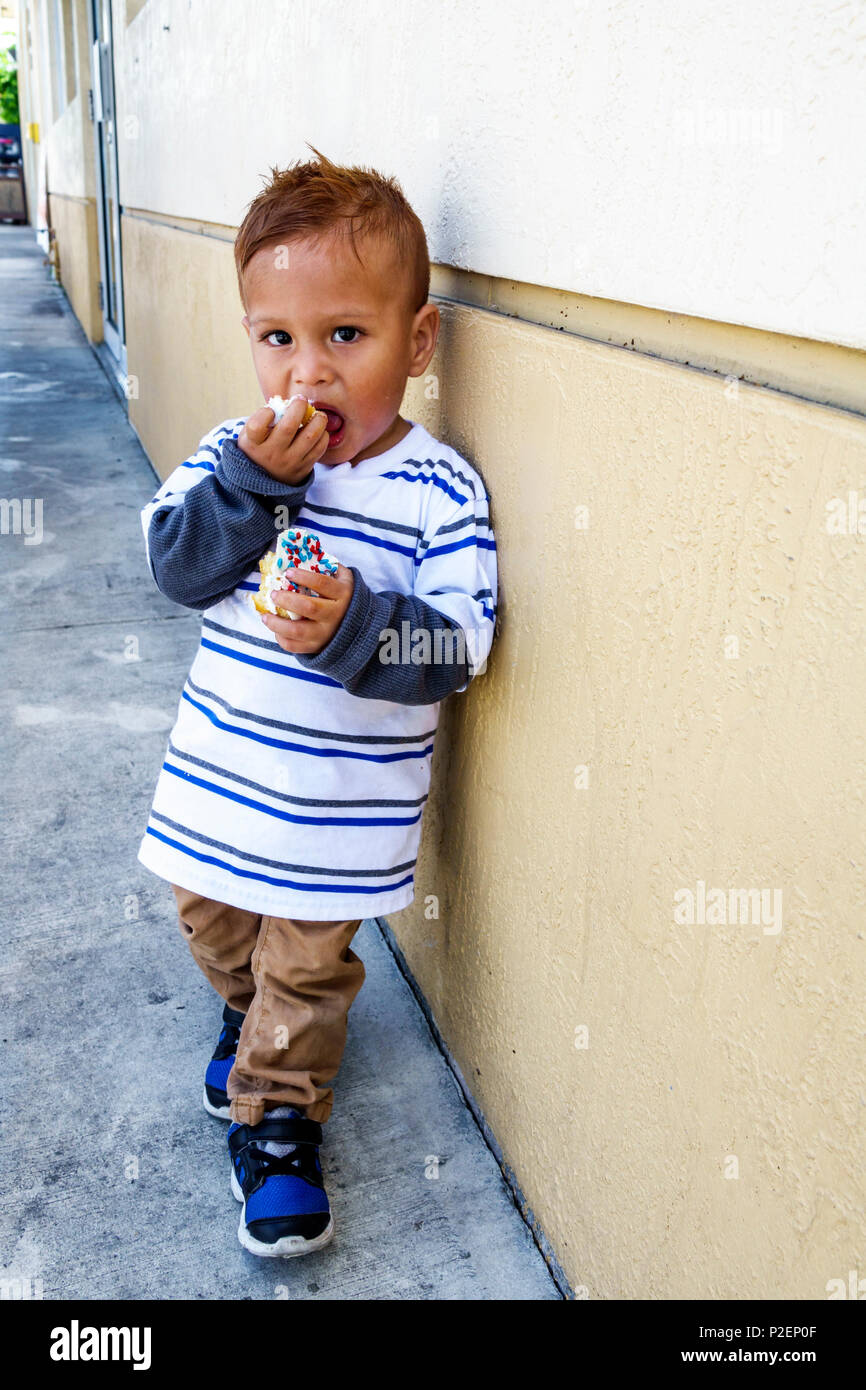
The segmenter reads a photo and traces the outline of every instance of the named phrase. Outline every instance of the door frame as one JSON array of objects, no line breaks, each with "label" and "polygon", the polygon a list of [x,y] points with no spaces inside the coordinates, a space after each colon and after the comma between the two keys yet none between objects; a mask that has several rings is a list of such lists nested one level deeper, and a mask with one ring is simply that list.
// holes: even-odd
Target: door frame
[{"label": "door frame", "polygon": [[[102,314],[103,338],[100,355],[126,396],[127,367],[121,239],[121,207],[119,193],[112,15],[110,0],[88,0],[87,5],[91,92],[90,96],[93,133],[100,278],[100,306]],[[115,297],[116,324],[109,319],[109,237],[113,248],[113,260],[116,271]],[[101,126],[111,121],[111,135],[107,142],[111,166],[105,169]],[[109,182],[114,188],[114,224],[109,226]],[[100,14],[107,19],[108,35],[102,35]]]}]

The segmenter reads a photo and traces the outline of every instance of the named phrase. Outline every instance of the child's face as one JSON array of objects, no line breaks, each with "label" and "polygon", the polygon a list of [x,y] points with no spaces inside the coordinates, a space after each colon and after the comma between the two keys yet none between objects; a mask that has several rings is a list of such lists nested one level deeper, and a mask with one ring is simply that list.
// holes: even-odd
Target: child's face
[{"label": "child's face", "polygon": [[398,414],[408,376],[421,376],[433,353],[439,328],[439,310],[429,302],[414,314],[408,304],[404,278],[396,269],[389,247],[376,237],[357,237],[361,265],[346,238],[329,233],[317,241],[305,239],[262,247],[251,259],[244,273],[245,316],[242,321],[248,334],[257,378],[265,398],[300,394],[343,418],[329,418],[330,443],[320,462],[331,465],[375,456],[401,440],[410,426]]}]

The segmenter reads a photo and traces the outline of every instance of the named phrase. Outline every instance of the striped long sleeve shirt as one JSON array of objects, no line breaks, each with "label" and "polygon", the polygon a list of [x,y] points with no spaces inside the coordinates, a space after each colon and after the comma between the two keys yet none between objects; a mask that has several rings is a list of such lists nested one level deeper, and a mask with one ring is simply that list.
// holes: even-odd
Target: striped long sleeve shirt
[{"label": "striped long sleeve shirt", "polygon": [[[203,611],[201,641],[182,693],[138,858],[162,878],[213,899],[264,914],[321,921],[372,916],[410,905],[440,702],[450,691],[463,692],[485,665],[493,640],[497,595],[496,551],[485,484],[470,463],[415,422],[403,440],[375,458],[332,466],[319,462],[295,488],[273,478],[239,450],[243,417],[216,426],[141,512],[148,562],[159,588],[175,601]],[[258,587],[258,561],[288,524],[314,532],[355,577],[351,603],[336,633],[320,652],[306,656],[283,652],[249,601]]]}]

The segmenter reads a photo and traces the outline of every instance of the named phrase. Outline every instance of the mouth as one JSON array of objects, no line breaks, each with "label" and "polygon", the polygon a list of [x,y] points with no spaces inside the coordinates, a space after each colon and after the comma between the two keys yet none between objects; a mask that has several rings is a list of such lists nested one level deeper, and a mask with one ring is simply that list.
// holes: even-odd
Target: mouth
[{"label": "mouth", "polygon": [[326,430],[329,436],[328,450],[336,448],[341,444],[344,437],[346,424],[344,417],[338,412],[324,403],[314,401],[313,403],[317,409],[326,414],[327,418]]}]

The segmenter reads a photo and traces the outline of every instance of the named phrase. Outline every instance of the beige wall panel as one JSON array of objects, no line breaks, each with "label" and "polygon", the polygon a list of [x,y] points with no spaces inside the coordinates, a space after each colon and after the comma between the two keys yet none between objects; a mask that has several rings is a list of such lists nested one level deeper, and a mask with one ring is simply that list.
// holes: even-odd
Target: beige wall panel
[{"label": "beige wall panel", "polygon": [[74,312],[91,342],[101,341],[103,334],[102,315],[98,302],[99,264],[97,215],[95,203],[91,200],[68,198],[51,192],[50,199],[51,223],[56,233],[59,255],[60,279]]},{"label": "beige wall panel", "polygon": [[[429,403],[430,383],[413,383],[406,405],[477,464],[492,494],[501,572],[500,632],[484,675],[444,705],[413,905],[389,919],[444,1036],[571,1281],[595,1298],[824,1298],[827,1281],[864,1266],[862,999],[864,983],[864,737],[866,536],[827,534],[826,502],[866,488],[866,422],[841,412],[464,307],[443,306],[443,332],[433,364],[442,399]],[[783,924],[675,925],[674,894],[701,881],[710,889],[781,889]],[[439,898],[439,920],[424,916],[427,895]],[[575,767],[588,765],[588,788],[575,788]],[[578,505],[589,507],[588,529],[574,528]],[[725,638],[738,638],[739,658],[726,659]],[[728,1155],[737,1157],[739,1177],[725,1177]],[[588,1027],[588,1047],[575,1047],[578,1026]]]},{"label": "beige wall panel", "polygon": [[264,402],[251,363],[247,336],[240,322],[243,312],[236,286],[231,243],[126,216],[122,224],[128,367],[134,393],[129,400],[130,418],[161,477],[165,477],[195,449],[204,433],[226,418],[250,413]]}]

